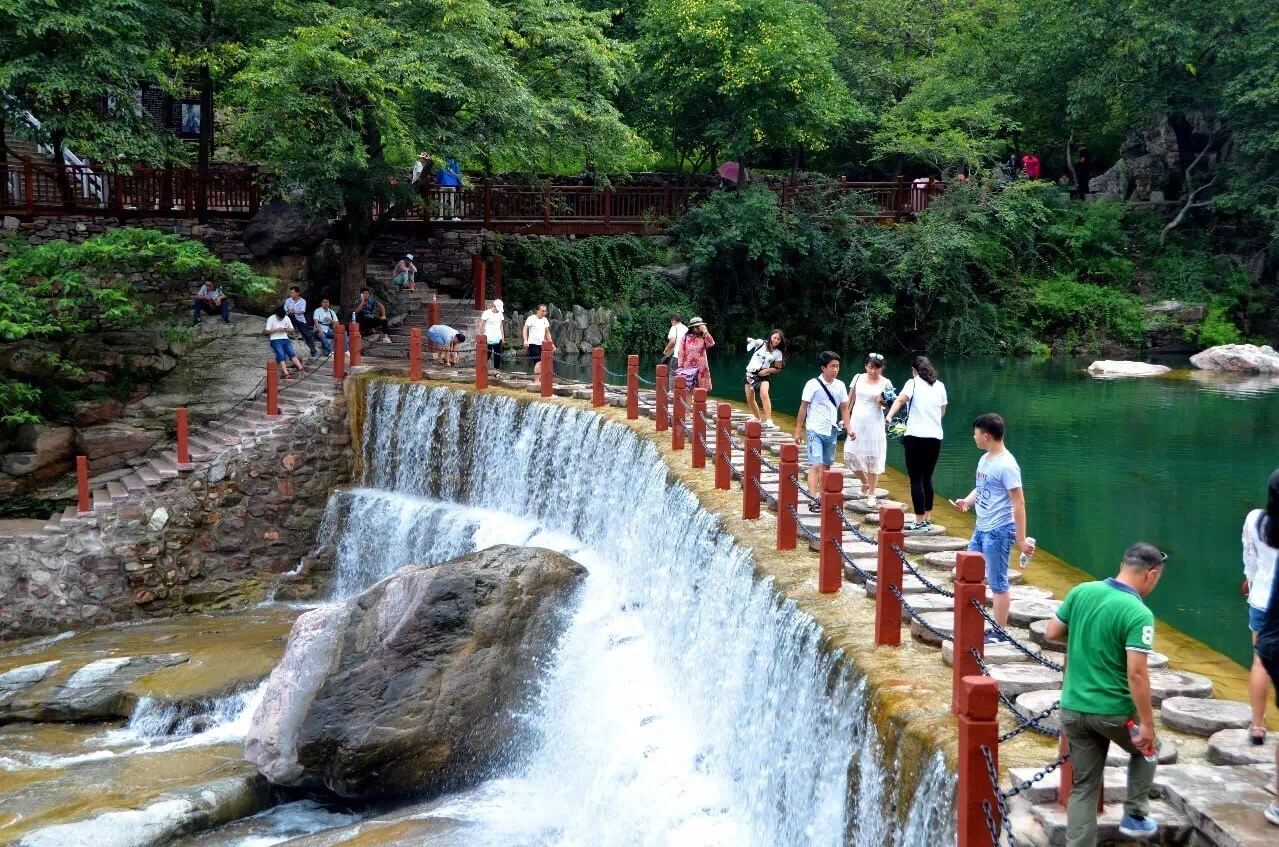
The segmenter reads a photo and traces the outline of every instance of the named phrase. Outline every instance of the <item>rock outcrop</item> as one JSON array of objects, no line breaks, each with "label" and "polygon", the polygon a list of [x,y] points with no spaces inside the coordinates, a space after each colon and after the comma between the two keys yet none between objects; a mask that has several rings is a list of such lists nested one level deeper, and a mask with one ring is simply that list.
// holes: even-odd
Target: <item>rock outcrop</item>
[{"label": "rock outcrop", "polygon": [[1272,374],[1279,374],[1279,352],[1267,345],[1238,344],[1212,347],[1191,357],[1190,361],[1194,367],[1207,370],[1253,375]]},{"label": "rock outcrop", "polygon": [[1166,366],[1141,362],[1117,360],[1102,360],[1091,363],[1087,370],[1093,377],[1104,378],[1160,376],[1167,373],[1172,369]]},{"label": "rock outcrop", "polygon": [[560,614],[586,570],[563,555],[542,549],[499,546],[436,566],[408,566],[350,600],[309,611],[296,621],[284,658],[272,675],[246,739],[246,755],[273,784],[329,790],[343,797],[355,797],[453,789],[470,784],[487,775],[511,744],[516,722],[511,712],[530,692],[539,660],[551,654],[561,625]]},{"label": "rock outcrop", "polygon": [[262,206],[249,222],[243,233],[244,244],[256,258],[293,252],[309,252],[327,236],[330,226],[326,218],[311,212],[301,205],[282,200],[278,200]]}]

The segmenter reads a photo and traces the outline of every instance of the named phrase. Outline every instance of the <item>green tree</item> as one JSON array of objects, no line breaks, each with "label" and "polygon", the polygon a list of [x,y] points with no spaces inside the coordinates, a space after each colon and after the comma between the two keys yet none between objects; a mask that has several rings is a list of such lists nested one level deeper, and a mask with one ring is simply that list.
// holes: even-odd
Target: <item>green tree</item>
[{"label": "green tree", "polygon": [[836,45],[819,8],[806,0],[673,0],[651,3],[641,23],[637,48],[640,71],[636,81],[637,122],[654,145],[668,150],[695,169],[715,165],[721,156],[730,156],[744,163],[765,149],[818,151],[828,144],[831,135],[860,111],[834,67]]}]

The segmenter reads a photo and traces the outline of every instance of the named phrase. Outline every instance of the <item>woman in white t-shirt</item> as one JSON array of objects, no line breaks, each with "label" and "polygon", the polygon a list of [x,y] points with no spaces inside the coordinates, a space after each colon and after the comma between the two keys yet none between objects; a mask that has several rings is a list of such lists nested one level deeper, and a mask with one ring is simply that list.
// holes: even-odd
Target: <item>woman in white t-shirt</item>
[{"label": "woman in white t-shirt", "polygon": [[[785,341],[783,332],[779,329],[773,329],[766,339],[747,338],[746,351],[751,354],[745,373],[745,396],[753,420],[759,420],[765,429],[776,429],[777,425],[771,419],[772,409],[769,380],[784,367]],[[757,406],[756,397],[757,390],[759,394],[759,403]]]},{"label": "woman in white t-shirt", "polygon": [[878,353],[869,353],[866,359],[863,373],[856,374],[849,384],[849,402],[846,408],[844,424],[848,437],[845,446],[845,462],[850,470],[860,478],[867,496],[866,505],[873,510],[878,507],[876,492],[878,479],[885,469],[887,446],[883,392],[894,385],[884,374],[884,356]]},{"label": "woman in white t-shirt", "polygon": [[911,490],[914,520],[906,524],[904,532],[925,533],[931,525],[931,514],[934,503],[933,475],[939,457],[943,436],[942,422],[948,403],[946,388],[938,378],[935,368],[926,356],[917,356],[912,363],[912,378],[902,388],[886,416],[891,420],[904,405],[908,410],[906,429],[902,441]]},{"label": "woman in white t-shirt", "polygon": [[[1274,629],[1279,629],[1279,620],[1268,623],[1268,616],[1279,614],[1279,610],[1270,609],[1275,597],[1276,561],[1279,556],[1279,468],[1269,478],[1267,508],[1252,510],[1245,519],[1242,532],[1243,558],[1249,613],[1249,625],[1254,645],[1258,644],[1259,636],[1268,625]],[[1255,745],[1264,745],[1266,733],[1264,717],[1269,679],[1267,670],[1259,653],[1254,652],[1249,681],[1249,690],[1252,713],[1252,724],[1249,730],[1250,741]],[[1276,690],[1279,695],[1279,679]]]},{"label": "woman in white t-shirt", "polygon": [[295,353],[289,339],[294,327],[283,306],[280,306],[266,321],[264,333],[268,335],[269,341],[282,376],[286,379],[291,379],[287,364],[293,362],[299,373],[304,369],[300,359]]}]

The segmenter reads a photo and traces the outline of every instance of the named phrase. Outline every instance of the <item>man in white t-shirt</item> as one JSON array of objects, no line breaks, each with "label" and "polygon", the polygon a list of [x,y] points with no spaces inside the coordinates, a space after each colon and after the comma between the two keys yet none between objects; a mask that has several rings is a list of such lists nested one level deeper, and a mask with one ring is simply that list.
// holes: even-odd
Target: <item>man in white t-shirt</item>
[{"label": "man in white t-shirt", "polygon": [[676,365],[678,349],[688,331],[688,327],[684,324],[680,315],[671,315],[670,320],[670,327],[665,347],[661,357],[668,362],[672,375]]},{"label": "man in white t-shirt", "polygon": [[[820,375],[809,380],[803,389],[794,438],[796,444],[807,443],[807,454],[810,465],[808,472],[808,491],[814,496],[820,496],[823,476],[833,463],[840,427],[848,401],[847,387],[838,379],[840,355],[831,351],[824,351],[819,358],[821,369]],[[809,502],[809,512],[820,513],[820,505]]]},{"label": "man in white t-shirt", "polygon": [[205,282],[201,286],[196,295],[193,302],[194,325],[200,325],[203,313],[220,314],[223,324],[229,324],[230,303],[221,288],[215,283]]},{"label": "man in white t-shirt", "polygon": [[540,374],[540,364],[543,344],[548,341],[552,342],[549,321],[547,317],[547,306],[543,304],[538,304],[533,314],[529,315],[522,328],[522,340],[527,352],[528,360],[534,362],[534,375]]},{"label": "man in white t-shirt", "polygon": [[293,286],[283,305],[287,316],[290,318],[294,328],[307,346],[311,357],[317,356],[314,334],[308,322],[307,301],[302,297],[298,286]]},{"label": "man in white t-shirt", "polygon": [[487,343],[488,357],[495,371],[500,371],[502,366],[502,353],[504,341],[504,305],[502,299],[495,299],[489,308],[482,312],[479,319],[477,335],[482,335]]},{"label": "man in white t-shirt", "polygon": [[319,307],[314,310],[312,320],[315,334],[326,354],[332,354],[333,348],[334,328],[338,322],[337,313],[331,308],[329,298],[322,298]]}]

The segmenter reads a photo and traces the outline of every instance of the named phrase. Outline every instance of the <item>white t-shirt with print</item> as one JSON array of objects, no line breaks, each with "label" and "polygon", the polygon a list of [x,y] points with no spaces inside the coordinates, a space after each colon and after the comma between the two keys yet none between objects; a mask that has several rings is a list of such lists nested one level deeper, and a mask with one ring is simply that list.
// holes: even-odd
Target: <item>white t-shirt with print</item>
[{"label": "white t-shirt with print", "polygon": [[277,318],[273,313],[267,320],[265,329],[270,333],[269,340],[284,340],[288,338],[294,327],[291,321],[287,315],[282,318]]},{"label": "white t-shirt with print", "polygon": [[532,345],[540,345],[544,342],[546,334],[549,328],[549,320],[545,317],[538,317],[534,314],[529,316],[526,320],[525,325],[527,329],[527,344]]},{"label": "white t-shirt with print", "polygon": [[782,351],[769,349],[766,341],[762,339],[750,339],[747,344],[747,350],[752,353],[751,357],[746,369],[748,375],[758,374],[762,369],[776,367],[783,359]]},{"label": "white t-shirt with print", "polygon": [[672,355],[678,355],[679,347],[688,331],[688,327],[682,322],[678,322],[670,327],[668,334],[668,342],[673,342],[671,347]]},{"label": "white t-shirt with print", "polygon": [[[830,434],[840,421],[838,406],[848,402],[847,387],[838,379],[828,383],[820,376],[809,380],[804,387],[801,399],[808,404],[806,419],[806,430],[824,435]],[[832,396],[827,398],[827,392],[821,389],[823,384]]]},{"label": "white t-shirt with print", "polygon": [[1267,610],[1270,602],[1272,586],[1279,560],[1279,550],[1269,546],[1259,533],[1259,520],[1264,514],[1263,510],[1257,509],[1249,513],[1245,520],[1242,534],[1244,571],[1250,587],[1248,598],[1249,605],[1256,609]]},{"label": "white t-shirt with print", "polygon": [[480,318],[484,334],[488,343],[493,344],[501,343],[504,339],[503,324],[503,314],[490,307],[482,313]]},{"label": "white t-shirt with print", "polygon": [[931,384],[920,378],[912,378],[902,387],[901,396],[910,402],[905,435],[913,437],[943,439],[942,417],[944,409],[948,404],[947,390],[940,379]]}]

